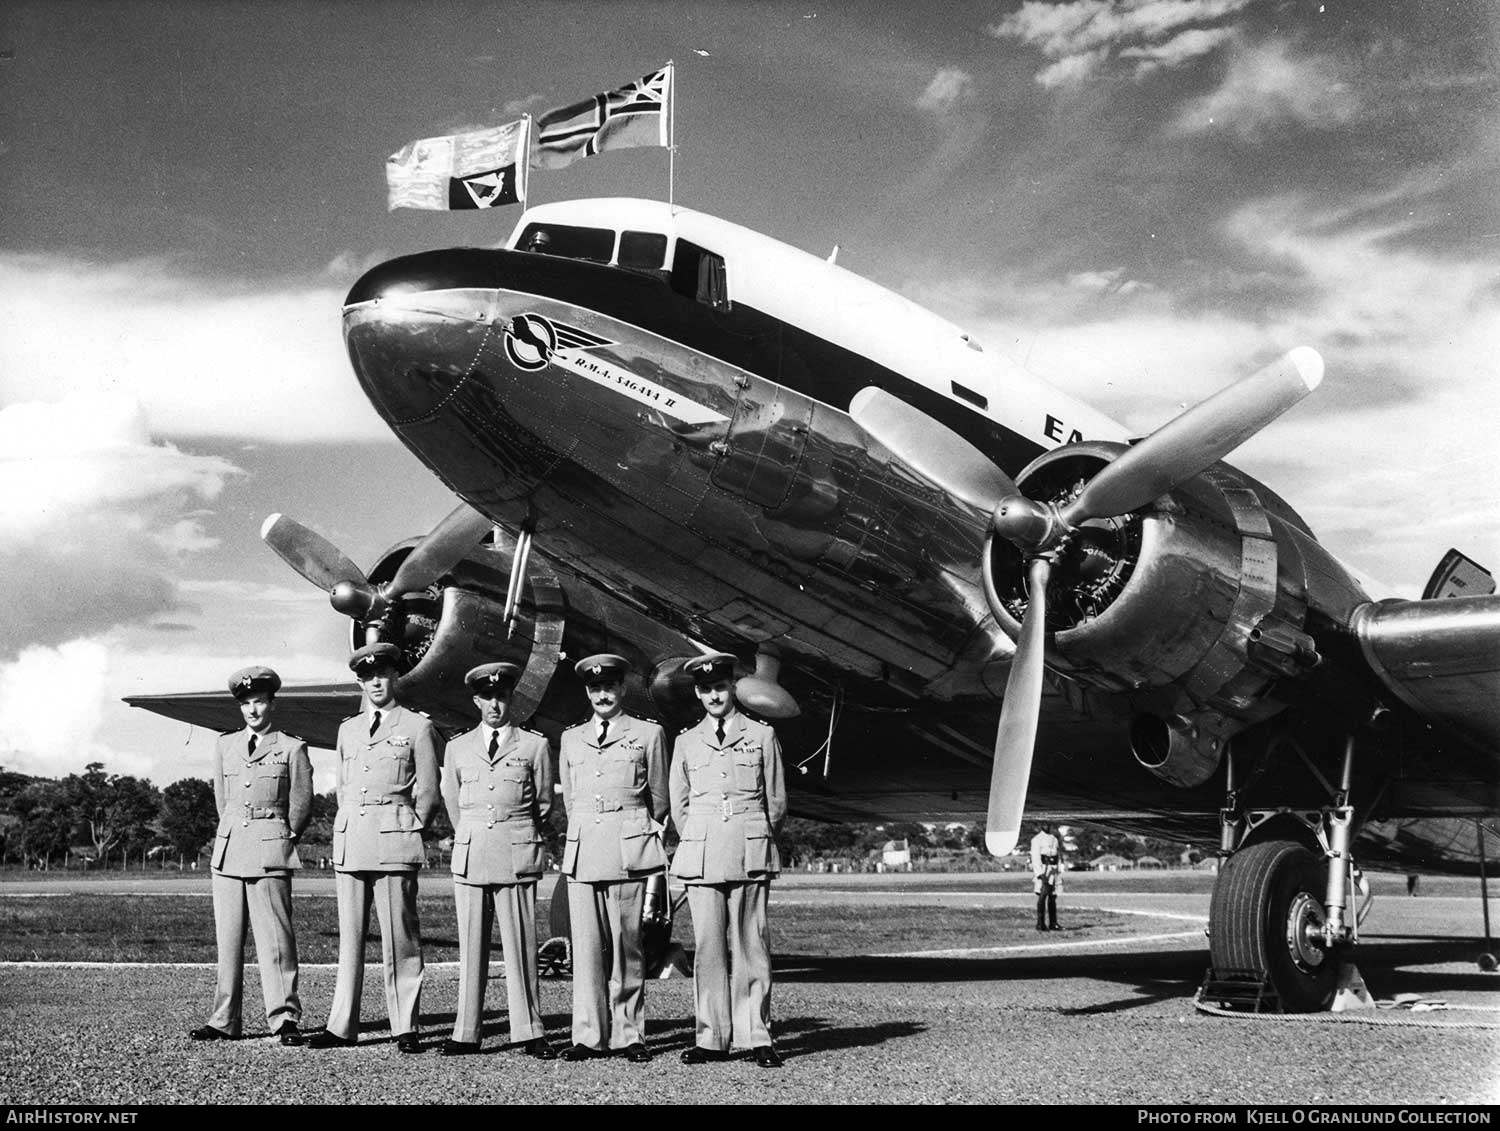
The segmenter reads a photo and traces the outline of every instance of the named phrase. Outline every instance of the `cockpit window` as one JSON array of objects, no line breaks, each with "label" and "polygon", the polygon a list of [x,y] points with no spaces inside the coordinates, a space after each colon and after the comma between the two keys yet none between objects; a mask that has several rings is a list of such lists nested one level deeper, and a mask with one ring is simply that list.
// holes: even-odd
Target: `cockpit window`
[{"label": "cockpit window", "polygon": [[628,230],[621,233],[618,260],[621,267],[663,270],[668,237],[662,234],[633,231]]},{"label": "cockpit window", "polygon": [[521,250],[604,263],[611,261],[614,245],[614,234],[612,230],[557,224],[528,224],[516,246]]},{"label": "cockpit window", "polygon": [[723,257],[678,238],[671,274],[671,287],[677,292],[719,310],[730,310],[725,262]]}]

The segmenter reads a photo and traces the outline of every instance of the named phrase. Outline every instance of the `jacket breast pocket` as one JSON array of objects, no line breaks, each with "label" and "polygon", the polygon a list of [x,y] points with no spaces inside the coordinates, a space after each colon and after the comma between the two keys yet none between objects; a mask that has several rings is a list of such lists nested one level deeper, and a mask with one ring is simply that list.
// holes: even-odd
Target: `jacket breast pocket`
[{"label": "jacket breast pocket", "polygon": [[480,788],[480,770],[475,767],[464,767],[459,769],[459,803],[461,807],[470,807],[477,803],[478,799],[476,794]]},{"label": "jacket breast pocket", "polygon": [[607,787],[629,790],[639,789],[644,784],[645,774],[641,756],[635,751],[613,749],[603,756],[604,783]]},{"label": "jacket breast pocket", "polygon": [[501,763],[497,773],[499,790],[502,794],[500,801],[507,806],[519,806],[525,800],[530,779],[530,764],[525,762]]},{"label": "jacket breast pocket", "polygon": [[385,771],[386,780],[393,785],[404,785],[413,778],[413,757],[409,746],[396,746],[388,743],[380,761]]},{"label": "jacket breast pocket", "polygon": [[287,782],[286,768],[284,764],[279,766],[266,766],[258,771],[253,779],[252,803],[258,806],[269,807],[282,800]]},{"label": "jacket breast pocket", "polygon": [[733,771],[735,787],[741,792],[760,793],[763,789],[763,768],[760,748],[757,746],[749,750],[741,749],[736,751],[733,760]]}]

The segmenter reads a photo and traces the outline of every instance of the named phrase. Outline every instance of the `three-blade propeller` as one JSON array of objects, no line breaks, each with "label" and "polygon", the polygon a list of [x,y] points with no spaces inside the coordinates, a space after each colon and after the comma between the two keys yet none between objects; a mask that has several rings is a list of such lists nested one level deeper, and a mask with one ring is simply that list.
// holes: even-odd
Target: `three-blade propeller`
[{"label": "three-blade propeller", "polygon": [[417,544],[399,566],[391,580],[379,586],[369,581],[364,572],[321,535],[283,514],[270,515],[261,528],[261,538],[296,571],[330,595],[330,602],[337,611],[366,623],[381,619],[404,595],[424,590],[457,565],[490,529],[490,519],[465,503],[458,506]]},{"label": "three-blade propeller", "polygon": [[1086,521],[1123,515],[1146,506],[1178,484],[1206,470],[1315,389],[1323,378],[1323,360],[1313,349],[1301,347],[1190,408],[1106,464],[1074,499],[1061,506],[1020,496],[1013,482],[968,442],[936,420],[875,387],[862,390],[851,400],[850,417],[907,465],[954,496],[991,511],[990,531],[1015,545],[1026,558],[1028,600],[1007,684],[997,731],[986,827],[986,846],[994,856],[1009,854],[1018,840],[1039,721],[1045,662],[1047,587],[1056,556]]}]

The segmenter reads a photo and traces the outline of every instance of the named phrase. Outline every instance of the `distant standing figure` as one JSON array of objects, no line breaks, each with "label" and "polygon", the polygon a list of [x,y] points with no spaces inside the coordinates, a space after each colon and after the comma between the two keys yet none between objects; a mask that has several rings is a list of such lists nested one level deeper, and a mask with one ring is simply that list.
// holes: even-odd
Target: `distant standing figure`
[{"label": "distant standing figure", "polygon": [[1418,892],[1418,888],[1420,875],[1416,873],[1408,873],[1406,880],[1407,891],[1409,896],[1416,896]]},{"label": "distant standing figure", "polygon": [[380,924],[385,995],[390,1026],[399,1053],[420,1053],[419,1004],[424,972],[417,902],[418,870],[426,859],[420,832],[435,815],[440,799],[438,779],[440,740],[427,718],[398,706],[394,696],[401,650],[382,641],[356,650],[348,660],[363,692],[364,710],[342,723],[337,736],[337,811],[334,823],[333,854],[339,923],[339,967],[327,1027],[309,1039],[309,1047],[323,1049],[356,1045],[358,1036],[370,908],[373,901]]},{"label": "distant standing figure", "polygon": [[1036,931],[1060,930],[1057,920],[1057,899],[1061,886],[1061,847],[1058,837],[1044,827],[1030,841],[1030,853],[1034,892],[1036,896]]},{"label": "distant standing figure", "polygon": [[302,1045],[297,952],[291,912],[291,874],[301,866],[295,845],[311,817],[312,773],[305,743],[276,731],[272,725],[281,678],[271,668],[247,667],[229,676],[228,689],[238,702],[246,727],[218,738],[213,759],[213,787],[219,819],[211,857],[218,974],[213,1010],[208,1023],[190,1032],[193,1040],[237,1039],[241,1034],[244,943],[248,924],[254,935],[265,1010],[270,1028],[284,1046]]},{"label": "distant standing figure", "polygon": [[443,1057],[478,1053],[493,926],[498,918],[506,981],[510,1043],[522,1043],[527,1055],[546,1060],[555,1058],[540,1011],[535,915],[536,885],[546,869],[546,852],[542,829],[552,806],[553,776],[550,748],[545,736],[513,725],[510,712],[514,683],[522,669],[511,663],[489,663],[472,668],[464,679],[482,716],[478,726],[453,740],[446,748],[442,773],[442,795],[454,832],[452,864],[460,957],[459,1001],[452,1035],[440,1049]]},{"label": "distant standing figure", "polygon": [[567,893],[572,942],[573,990],[572,1045],[561,1054],[571,1062],[620,1052],[632,1063],[647,1063],[652,1056],[644,1041],[644,984],[643,923],[648,877],[662,873],[667,863],[661,836],[669,810],[666,749],[662,727],[624,712],[624,682],[629,662],[613,653],[586,657],[575,665],[593,711],[591,718],[563,732],[558,769],[569,822],[562,871],[568,876]]},{"label": "distant standing figure", "polygon": [[770,880],[780,873],[780,858],[774,837],[787,812],[780,744],[771,726],[748,718],[738,711],[733,690],[733,656],[716,652],[685,663],[706,718],[677,737],[670,773],[671,810],[680,838],[670,873],[686,885],[696,944],[694,971],[696,1041],[682,1056],[682,1062],[693,1065],[728,1059],[730,1048],[751,1048],[758,1067],[777,1068],[783,1063],[770,1034],[772,975],[767,919]]}]

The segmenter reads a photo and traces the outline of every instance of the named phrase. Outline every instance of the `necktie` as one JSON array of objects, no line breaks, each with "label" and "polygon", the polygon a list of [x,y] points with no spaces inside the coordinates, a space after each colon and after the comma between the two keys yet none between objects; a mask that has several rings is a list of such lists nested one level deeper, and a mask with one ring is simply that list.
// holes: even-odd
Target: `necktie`
[{"label": "necktie", "polygon": [[256,750],[258,738],[256,735],[252,734],[249,738],[247,756],[253,756]]},{"label": "necktie", "polygon": [[602,747],[605,743],[609,726],[609,720],[601,720],[599,735],[599,745]]},{"label": "necktie", "polygon": [[372,738],[379,728],[381,720],[381,712],[377,709],[373,714],[372,720],[369,733]]},{"label": "necktie", "polygon": [[498,731],[496,730],[491,732],[488,748],[488,755],[491,760],[495,758],[498,748]]},{"label": "necktie", "polygon": [[725,727],[724,722],[721,718],[717,723],[716,731],[718,744],[722,745],[725,738]]}]

